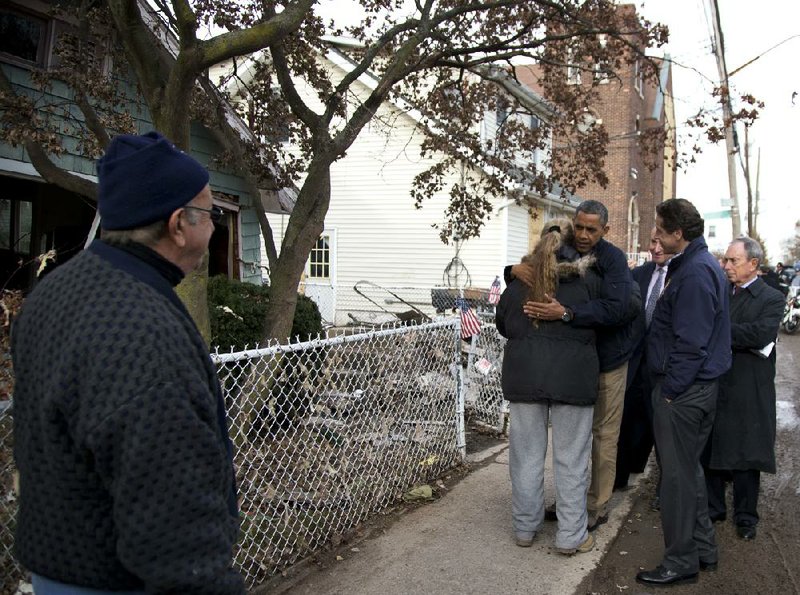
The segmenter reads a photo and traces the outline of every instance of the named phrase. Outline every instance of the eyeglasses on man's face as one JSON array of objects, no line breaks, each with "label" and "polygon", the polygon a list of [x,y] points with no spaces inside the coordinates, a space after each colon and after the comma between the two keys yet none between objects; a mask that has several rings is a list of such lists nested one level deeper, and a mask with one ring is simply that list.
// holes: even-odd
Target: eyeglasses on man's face
[{"label": "eyeglasses on man's face", "polygon": [[212,222],[216,223],[220,222],[224,214],[223,209],[217,206],[213,206],[209,209],[193,206],[188,206],[182,207],[185,209],[189,209],[208,213],[210,218]]}]

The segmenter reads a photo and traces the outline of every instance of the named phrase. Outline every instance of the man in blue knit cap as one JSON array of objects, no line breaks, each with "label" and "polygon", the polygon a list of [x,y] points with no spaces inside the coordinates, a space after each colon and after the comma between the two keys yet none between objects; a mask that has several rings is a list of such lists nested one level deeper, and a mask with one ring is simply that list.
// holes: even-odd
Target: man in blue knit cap
[{"label": "man in blue knit cap", "polygon": [[173,288],[201,262],[220,212],[213,206],[207,169],[155,131],[142,136],[122,135],[113,139],[98,166],[101,239],[44,278],[27,299],[12,331],[12,354],[16,378],[14,409],[15,457],[20,477],[19,511],[15,539],[16,557],[31,571],[35,594],[162,593],[243,594],[243,578],[230,566],[238,529],[237,496],[223,399],[206,344]]}]

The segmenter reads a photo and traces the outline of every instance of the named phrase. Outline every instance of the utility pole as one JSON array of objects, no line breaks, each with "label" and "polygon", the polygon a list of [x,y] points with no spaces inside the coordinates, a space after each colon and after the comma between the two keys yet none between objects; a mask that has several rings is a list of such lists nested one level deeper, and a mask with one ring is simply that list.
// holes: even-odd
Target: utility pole
[{"label": "utility pole", "polygon": [[714,40],[714,49],[720,80],[720,85],[724,92],[722,97],[723,120],[725,128],[729,188],[731,204],[730,206],[733,238],[741,236],[741,222],[739,212],[738,196],[736,176],[735,154],[738,150],[733,121],[727,70],[724,55],[724,43],[717,0],[709,0],[712,17]]},{"label": "utility pole", "polygon": [[759,203],[760,201],[760,173],[761,151],[759,146],[757,157],[755,192],[754,220],[754,224],[757,230],[758,226]]},{"label": "utility pole", "polygon": [[744,173],[747,190],[747,234],[750,238],[754,237],[755,227],[753,208],[753,203],[750,173],[749,148],[749,126],[745,125],[744,162]]}]

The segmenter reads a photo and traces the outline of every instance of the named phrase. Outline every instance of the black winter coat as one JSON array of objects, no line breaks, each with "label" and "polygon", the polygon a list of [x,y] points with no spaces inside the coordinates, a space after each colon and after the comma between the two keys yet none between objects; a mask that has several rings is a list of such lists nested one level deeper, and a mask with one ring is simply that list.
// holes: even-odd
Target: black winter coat
[{"label": "black winter coat", "polygon": [[[561,321],[539,321],[537,326],[525,315],[522,308],[530,288],[515,278],[505,290],[497,307],[496,324],[500,333],[508,339],[504,353],[502,373],[502,386],[505,398],[512,402],[553,401],[575,405],[593,405],[597,399],[599,368],[594,329],[580,328]],[[588,272],[584,278],[575,276],[561,279],[555,297],[564,306],[571,308],[596,298],[600,281],[594,273]]]},{"label": "black winter coat", "polygon": [[750,350],[759,349],[776,339],[784,305],[782,293],[768,286],[759,278],[731,299],[731,325],[733,360],[731,369],[721,377],[716,416],[710,441],[711,451],[710,468],[726,470],[756,470],[775,473],[774,445],[776,435],[775,348],[766,360]]}]

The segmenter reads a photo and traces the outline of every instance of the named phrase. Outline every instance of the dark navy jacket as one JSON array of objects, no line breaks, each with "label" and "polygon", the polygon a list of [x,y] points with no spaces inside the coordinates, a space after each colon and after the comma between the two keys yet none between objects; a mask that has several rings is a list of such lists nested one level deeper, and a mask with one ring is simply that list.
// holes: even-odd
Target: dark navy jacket
[{"label": "dark navy jacket", "polygon": [[630,359],[635,345],[635,330],[632,323],[641,307],[641,297],[637,290],[635,299],[637,303],[632,303],[633,282],[625,255],[619,248],[601,238],[591,251],[596,259],[595,268],[602,280],[599,298],[573,308],[574,319],[571,324],[577,327],[589,327],[597,330],[597,346],[601,373],[615,369]]},{"label": "dark navy jacket", "polygon": [[730,285],[716,259],[709,252],[703,236],[691,241],[684,252],[670,260],[663,292],[656,305],[647,337],[647,364],[649,369],[662,384],[662,394],[668,398],[680,395],[696,382],[715,380],[731,367],[731,333],[729,307]]}]

